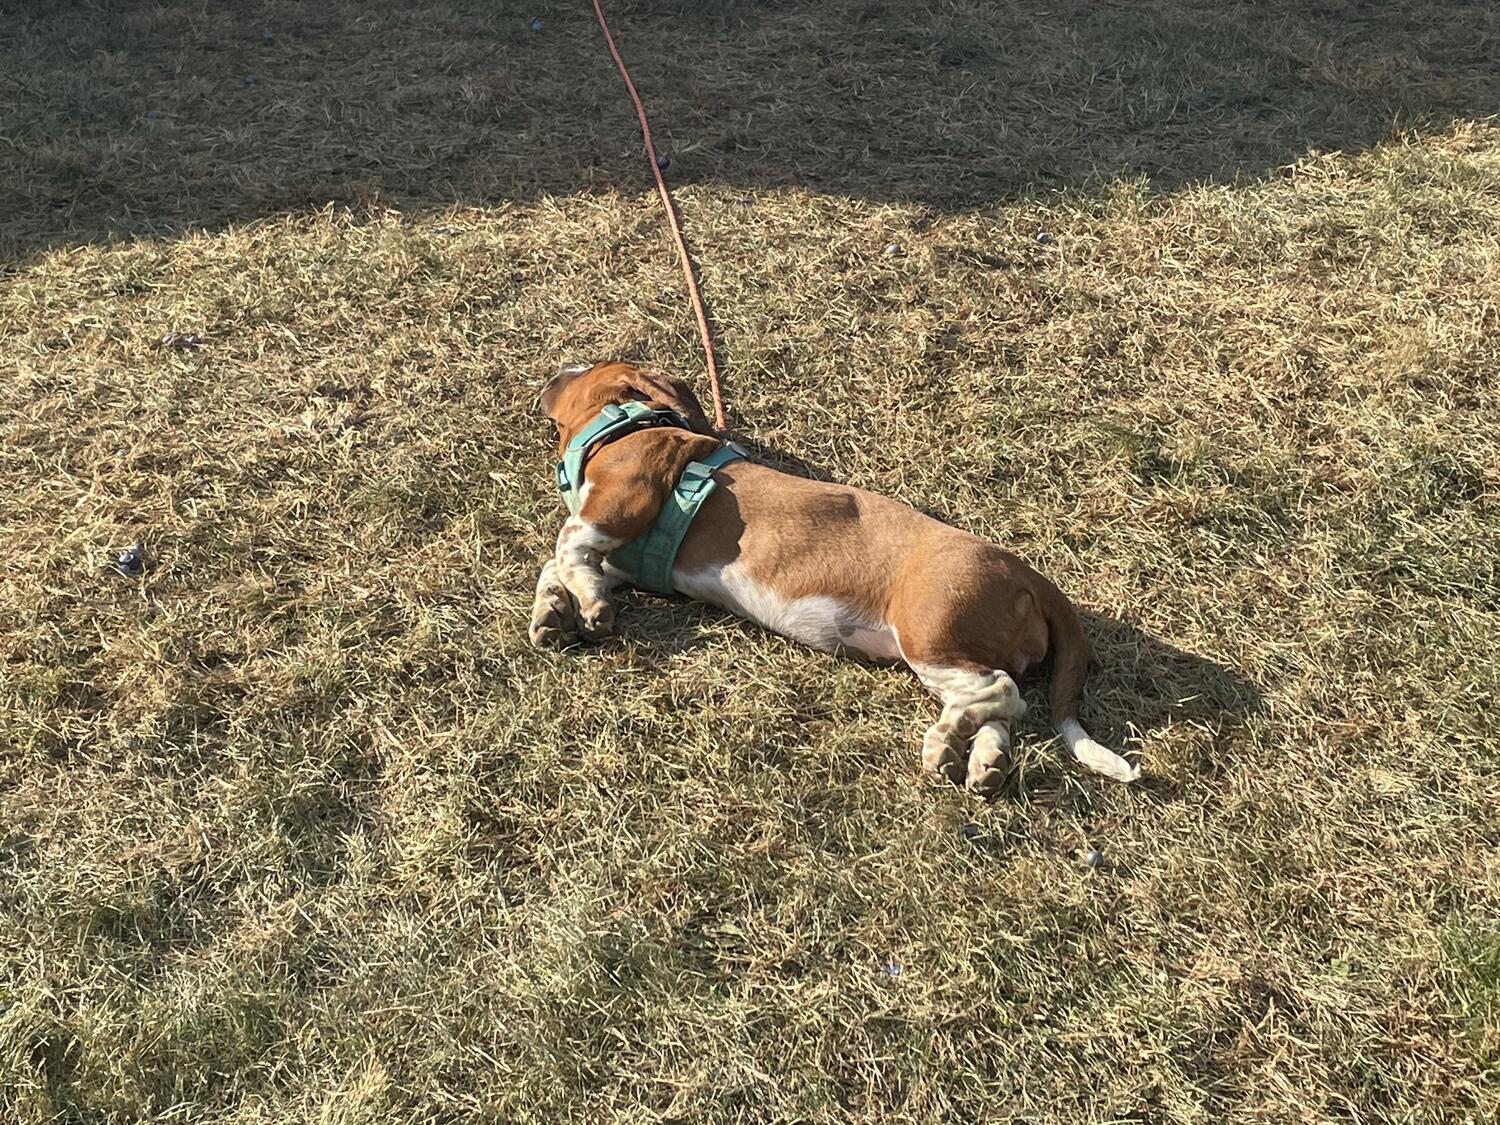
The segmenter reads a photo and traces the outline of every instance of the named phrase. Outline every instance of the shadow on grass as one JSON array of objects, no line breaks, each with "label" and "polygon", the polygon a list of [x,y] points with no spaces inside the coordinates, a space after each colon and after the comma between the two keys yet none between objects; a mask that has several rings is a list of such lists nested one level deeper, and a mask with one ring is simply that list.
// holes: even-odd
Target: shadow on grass
[{"label": "shadow on grass", "polygon": [[[1364,150],[1406,127],[1437,127],[1500,110],[1500,69],[1492,65],[1500,9],[1481,0],[1214,4],[1169,0],[1126,5],[1067,0],[907,5],[888,0],[833,0],[821,4],[620,0],[610,5],[617,36],[649,103],[675,181],[726,184],[737,190],[795,187],[865,199],[963,209],[1054,188],[1088,187],[1116,177],[1146,177],[1162,191],[1195,181],[1264,175],[1312,150]],[[323,207],[489,205],[607,189],[648,190],[635,121],[588,6],[459,0],[416,6],[389,1],[239,6],[170,1],[15,12],[0,31],[0,254],[11,257],[51,246],[171,234]]]},{"label": "shadow on grass", "polygon": [[[1087,613],[1081,615],[1096,658],[1086,686],[1084,712],[1090,732],[1108,745],[1125,748],[1170,724],[1190,723],[1206,733],[1198,740],[1196,759],[1188,764],[1193,775],[1212,776],[1224,767],[1223,757],[1235,732],[1250,718],[1265,711],[1264,699],[1259,686],[1228,666],[1163,641],[1128,623]],[[1159,795],[1174,796],[1178,788],[1150,774],[1148,764],[1139,789]]]}]

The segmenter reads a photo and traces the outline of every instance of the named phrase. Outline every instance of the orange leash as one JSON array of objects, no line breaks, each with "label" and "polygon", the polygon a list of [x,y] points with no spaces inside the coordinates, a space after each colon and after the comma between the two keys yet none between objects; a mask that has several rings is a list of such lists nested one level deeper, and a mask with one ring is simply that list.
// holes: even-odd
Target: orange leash
[{"label": "orange leash", "polygon": [[593,6],[611,54],[626,85],[636,110],[655,181],[679,255],[685,280],[693,306],[705,355],[716,426],[721,433],[727,429],[720,386],[718,369],[710,331],[689,251],[681,231],[673,198],[663,178],[643,104],[608,26],[599,0],[593,0]]}]

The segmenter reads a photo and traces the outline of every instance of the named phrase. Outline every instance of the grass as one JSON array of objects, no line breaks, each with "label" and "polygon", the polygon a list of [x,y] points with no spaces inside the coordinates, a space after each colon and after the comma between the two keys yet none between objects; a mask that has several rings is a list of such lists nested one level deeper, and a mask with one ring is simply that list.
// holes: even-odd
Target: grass
[{"label": "grass", "polygon": [[[1497,843],[1500,590],[1500,144],[1488,5],[1142,5],[618,5],[617,32],[659,122],[721,336],[733,428],[771,459],[899,496],[1018,549],[1080,602],[1101,660],[1085,708],[1092,729],[1141,752],[1149,783],[1110,788],[1065,765],[1039,717],[1023,724],[1020,791],[990,806],[920,783],[916,747],[931,707],[911,678],[824,657],[678,600],[631,598],[618,641],[557,657],[525,644],[531,584],[561,517],[534,386],[561,361],[625,354],[696,376],[702,366],[624,99],[583,6],[268,4],[257,14],[168,3],[17,16],[0,35],[0,1032],[0,1118],[30,1123],[517,1120],[1490,1121],[1500,1096]],[[137,541],[150,561],[139,579],[106,564]],[[200,334],[201,348],[160,347],[165,332]]]}]

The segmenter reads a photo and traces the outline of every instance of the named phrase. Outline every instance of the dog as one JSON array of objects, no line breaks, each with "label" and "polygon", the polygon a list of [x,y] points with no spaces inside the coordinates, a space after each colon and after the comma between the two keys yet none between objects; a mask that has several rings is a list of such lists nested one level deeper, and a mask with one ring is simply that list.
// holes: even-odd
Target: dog
[{"label": "dog", "polygon": [[[922,764],[929,776],[989,796],[1002,787],[1010,768],[1011,724],[1026,710],[1016,681],[1051,656],[1050,712],[1055,729],[1078,763],[1121,783],[1137,780],[1139,769],[1090,737],[1079,721],[1079,708],[1090,652],[1077,612],[1059,589],[1014,554],[890,499],[851,487],[789,475],[749,460],[717,437],[690,387],[676,378],[625,362],[565,366],[541,388],[540,405],[557,427],[560,453],[559,482],[573,509],[538,580],[529,636],[537,647],[561,647],[610,635],[616,618],[610,592],[636,573],[619,563],[632,542],[649,536],[677,505],[693,466],[706,494],[675,548],[668,544],[661,569],[674,591],[707,602],[816,649],[909,666],[942,707],[923,740]],[[582,440],[602,426],[608,433],[596,445]],[[628,407],[635,423],[621,422]]]}]

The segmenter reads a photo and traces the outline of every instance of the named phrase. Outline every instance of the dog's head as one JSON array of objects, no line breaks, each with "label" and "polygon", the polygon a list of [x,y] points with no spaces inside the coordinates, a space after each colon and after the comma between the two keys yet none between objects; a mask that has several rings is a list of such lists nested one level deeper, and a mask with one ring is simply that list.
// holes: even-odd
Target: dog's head
[{"label": "dog's head", "polygon": [[641,401],[654,409],[669,409],[681,415],[696,432],[713,434],[712,427],[695,395],[683,380],[645,368],[619,362],[565,365],[540,389],[539,400],[541,407],[558,428],[560,443],[563,447],[607,405]]}]

